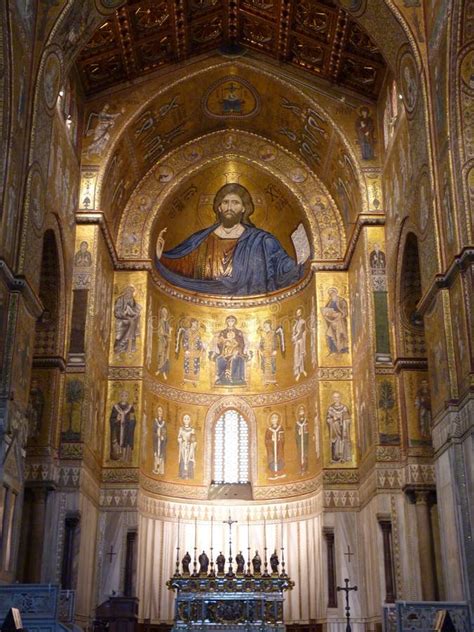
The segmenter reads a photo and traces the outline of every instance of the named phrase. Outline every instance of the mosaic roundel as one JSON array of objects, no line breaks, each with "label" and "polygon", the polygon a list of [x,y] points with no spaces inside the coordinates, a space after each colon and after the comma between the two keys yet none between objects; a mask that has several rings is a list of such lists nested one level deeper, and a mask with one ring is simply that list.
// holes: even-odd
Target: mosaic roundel
[{"label": "mosaic roundel", "polygon": [[418,101],[419,93],[419,89],[418,72],[415,61],[412,55],[407,52],[402,56],[399,66],[399,81],[403,96],[403,101],[408,115],[412,114],[415,110]]},{"label": "mosaic roundel", "polygon": [[260,98],[255,88],[246,80],[232,76],[227,76],[212,85],[204,96],[202,104],[203,109],[206,115],[212,118],[219,119],[236,119],[249,118],[255,116],[258,112],[260,108]]},{"label": "mosaic roundel", "polygon": [[55,52],[51,52],[47,58],[44,65],[43,86],[43,95],[45,104],[48,110],[53,110],[57,100],[61,84],[61,63],[59,57]]}]

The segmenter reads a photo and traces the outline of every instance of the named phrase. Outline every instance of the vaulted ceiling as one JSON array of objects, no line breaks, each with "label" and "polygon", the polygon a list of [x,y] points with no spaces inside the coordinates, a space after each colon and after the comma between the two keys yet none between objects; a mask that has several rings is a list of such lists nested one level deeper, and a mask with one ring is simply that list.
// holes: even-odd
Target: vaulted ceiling
[{"label": "vaulted ceiling", "polygon": [[91,95],[109,87],[217,48],[233,51],[240,47],[257,50],[278,60],[303,69],[314,75],[356,91],[374,100],[378,97],[386,66],[377,47],[370,38],[348,15],[331,0],[130,0],[102,24],[80,54],[77,64],[86,94]]}]

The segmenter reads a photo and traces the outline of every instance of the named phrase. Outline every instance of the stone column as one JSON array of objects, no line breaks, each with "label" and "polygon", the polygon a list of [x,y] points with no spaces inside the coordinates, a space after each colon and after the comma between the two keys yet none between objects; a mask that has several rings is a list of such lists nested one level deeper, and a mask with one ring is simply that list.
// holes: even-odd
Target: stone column
[{"label": "stone column", "polygon": [[49,488],[43,486],[31,487],[32,496],[31,509],[30,538],[31,546],[29,547],[26,568],[26,579],[28,582],[39,583],[43,580],[41,576],[43,554],[44,534],[46,511],[46,505]]},{"label": "stone column", "polygon": [[336,576],[335,567],[334,530],[331,528],[323,528],[323,535],[326,541],[327,555],[327,575],[328,599],[327,608],[337,608]]},{"label": "stone column", "polygon": [[385,585],[386,590],[385,603],[394,603],[396,598],[396,590],[394,578],[393,565],[392,542],[392,527],[391,520],[388,518],[378,516],[378,521],[381,528],[383,540],[384,567]]},{"label": "stone column", "polygon": [[73,577],[73,570],[74,554],[76,533],[80,518],[79,513],[75,512],[66,516],[65,521],[64,543],[62,563],[61,582],[62,589],[71,589],[75,588]]},{"label": "stone column", "polygon": [[415,505],[416,509],[417,528],[420,568],[420,572],[422,584],[422,599],[426,601],[433,601],[437,599],[437,582],[433,535],[430,514],[430,506],[433,493],[431,490],[419,489],[413,489],[408,492],[409,497]]}]

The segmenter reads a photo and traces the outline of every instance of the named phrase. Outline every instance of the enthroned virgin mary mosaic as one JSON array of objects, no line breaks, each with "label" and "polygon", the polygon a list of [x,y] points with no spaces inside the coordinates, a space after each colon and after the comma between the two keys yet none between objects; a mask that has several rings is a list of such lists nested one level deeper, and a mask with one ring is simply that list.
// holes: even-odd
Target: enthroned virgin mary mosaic
[{"label": "enthroned virgin mary mosaic", "polygon": [[230,183],[221,187],[214,196],[213,209],[217,219],[215,223],[192,234],[170,250],[164,250],[166,227],[159,233],[156,249],[156,266],[161,275],[172,284],[187,290],[211,294],[243,296],[273,292],[287,287],[299,281],[307,269],[306,263],[310,256],[310,246],[302,225],[291,235],[298,260],[292,258],[273,234],[255,226],[250,219],[254,211],[254,202],[247,188],[237,183]]}]

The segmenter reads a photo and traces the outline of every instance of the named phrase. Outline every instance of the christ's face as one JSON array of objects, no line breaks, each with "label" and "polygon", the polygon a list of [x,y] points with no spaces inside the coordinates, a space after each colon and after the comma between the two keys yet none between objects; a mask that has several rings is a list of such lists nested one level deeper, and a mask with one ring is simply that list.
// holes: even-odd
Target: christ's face
[{"label": "christ's face", "polygon": [[219,206],[220,216],[222,223],[225,227],[231,227],[237,224],[241,221],[245,208],[240,196],[234,193],[228,193],[222,200]]}]

